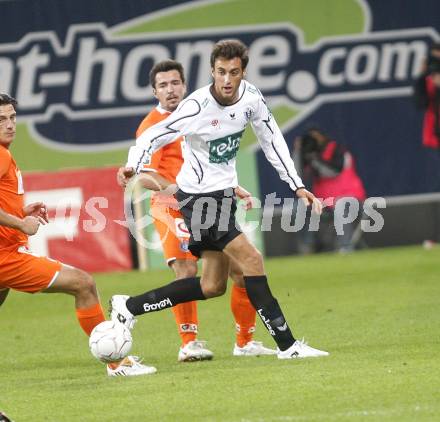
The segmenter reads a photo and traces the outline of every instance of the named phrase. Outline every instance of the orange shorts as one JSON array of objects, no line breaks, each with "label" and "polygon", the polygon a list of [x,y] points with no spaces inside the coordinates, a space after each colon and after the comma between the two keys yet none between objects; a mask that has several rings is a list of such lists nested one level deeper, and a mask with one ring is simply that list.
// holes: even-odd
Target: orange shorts
[{"label": "orange shorts", "polygon": [[8,250],[0,251],[0,289],[5,288],[9,288],[20,291],[34,293],[41,291],[49,287],[55,280],[62,266],[61,262],[45,257],[41,257],[33,254],[24,246],[20,246]]},{"label": "orange shorts", "polygon": [[184,222],[182,214],[177,210],[161,205],[155,204],[154,201],[151,205],[151,214],[154,218],[155,227],[160,237],[163,248],[163,253],[168,265],[175,260],[186,260],[197,261],[198,258],[191,254],[191,253],[188,249],[190,234]]}]

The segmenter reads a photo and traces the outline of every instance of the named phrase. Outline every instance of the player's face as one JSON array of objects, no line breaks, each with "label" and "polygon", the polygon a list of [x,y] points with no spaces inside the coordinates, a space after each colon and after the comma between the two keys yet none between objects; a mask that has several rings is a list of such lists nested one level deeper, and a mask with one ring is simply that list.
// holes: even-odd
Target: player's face
[{"label": "player's face", "polygon": [[245,75],[245,73],[242,67],[241,59],[237,57],[232,59],[228,59],[220,57],[215,60],[213,69],[212,70],[212,75],[214,79],[214,89],[216,97],[221,103],[226,105],[234,103],[238,100],[238,91],[241,81]]},{"label": "player's face", "polygon": [[15,136],[16,130],[16,112],[13,106],[9,104],[5,105],[0,105],[0,144],[7,148],[8,148],[13,141]]},{"label": "player's face", "polygon": [[186,92],[186,85],[182,81],[179,72],[176,70],[171,70],[166,72],[157,72],[155,79],[155,87],[153,90],[154,95],[158,100],[161,106],[166,110],[171,112],[175,110],[183,98]]}]

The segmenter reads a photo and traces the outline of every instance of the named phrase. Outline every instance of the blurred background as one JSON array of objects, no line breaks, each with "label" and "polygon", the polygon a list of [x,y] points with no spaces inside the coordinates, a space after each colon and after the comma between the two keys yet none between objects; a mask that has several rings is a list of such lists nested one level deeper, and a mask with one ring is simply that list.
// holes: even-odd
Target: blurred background
[{"label": "blurred background", "polygon": [[[90,271],[125,270],[141,265],[151,268],[164,266],[160,249],[137,249],[124,222],[124,197],[115,180],[116,168],[125,163],[128,147],[133,143],[135,131],[142,119],[156,103],[147,76],[154,62],[173,57],[185,66],[189,92],[210,82],[209,56],[213,44],[221,38],[239,38],[249,46],[251,58],[246,78],[261,90],[282,130],[291,151],[302,158],[297,165],[310,189],[324,178],[348,177],[349,172],[361,181],[364,194],[358,198],[385,197],[387,207],[379,209],[385,224],[378,233],[360,233],[353,248],[440,242],[440,141],[440,84],[435,77],[440,71],[434,46],[440,41],[440,3],[436,0],[330,0],[271,0],[204,1],[66,0],[1,0],[0,4],[2,23],[0,27],[0,91],[16,97],[19,103],[17,133],[12,152],[25,177],[26,201],[43,200],[49,206],[52,222],[31,239],[31,247],[37,251]],[[281,199],[293,196],[264,157],[252,132],[248,128],[242,140],[238,166],[240,184],[262,199],[274,191]],[[253,240],[269,256],[332,250],[332,246],[312,246],[306,234],[283,230],[281,226],[281,203],[275,208],[272,230],[253,233]],[[306,136],[313,127],[324,134],[326,140],[323,144]],[[151,224],[142,229],[149,240],[156,239]],[[261,218],[261,210],[254,210],[248,215],[249,220]]]}]

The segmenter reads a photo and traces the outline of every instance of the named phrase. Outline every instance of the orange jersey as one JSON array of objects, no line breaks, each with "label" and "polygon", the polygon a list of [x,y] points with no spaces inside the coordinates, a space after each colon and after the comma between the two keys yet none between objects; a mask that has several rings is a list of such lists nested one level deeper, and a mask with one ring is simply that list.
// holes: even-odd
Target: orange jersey
[{"label": "orange jersey", "polygon": [[[150,164],[144,166],[144,171],[155,171],[168,180],[173,183],[176,183],[176,178],[183,164],[182,145],[183,140],[181,137],[176,139],[176,141],[169,144],[155,152],[151,158]],[[158,106],[153,109],[144,119],[141,123],[136,132],[136,137],[138,137],[148,128],[168,117],[170,113]]]},{"label": "orange jersey", "polygon": [[[5,212],[20,218],[25,218],[23,210],[24,202],[23,198],[24,194],[23,184],[21,174],[9,150],[0,145],[0,208]],[[0,226],[0,251],[6,248],[16,245],[27,245],[27,235],[18,230],[4,226]]]}]

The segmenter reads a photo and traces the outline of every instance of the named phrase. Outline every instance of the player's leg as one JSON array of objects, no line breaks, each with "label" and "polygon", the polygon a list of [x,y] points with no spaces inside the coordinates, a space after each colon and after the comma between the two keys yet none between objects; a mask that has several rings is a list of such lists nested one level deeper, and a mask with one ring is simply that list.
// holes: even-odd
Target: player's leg
[{"label": "player's leg", "polygon": [[[61,269],[51,285],[41,292],[48,293],[65,293],[74,296],[75,302],[76,314],[80,325],[86,334],[90,335],[94,327],[105,320],[96,285],[91,275],[84,271],[67,265],[62,265]],[[119,362],[109,363],[107,366],[107,374],[110,376],[135,376],[153,374],[157,371],[155,367],[145,365],[141,363],[139,358],[135,356],[128,356]]]},{"label": "player's leg", "polygon": [[209,250],[205,250],[201,252],[202,268],[202,274],[200,283],[203,294],[206,299],[223,295],[226,292],[229,269],[229,258],[219,251]]},{"label": "player's leg", "polygon": [[[197,303],[198,302],[192,301],[176,305],[172,309],[182,342],[182,347],[191,342],[196,340],[198,328]],[[197,264],[195,261],[176,259],[170,265],[171,269],[173,270],[177,280],[195,277],[197,274]]]},{"label": "player's leg", "polygon": [[[75,303],[79,324],[88,335],[96,325],[105,320],[99,301],[97,290],[92,277],[83,271],[64,265],[57,261],[44,257],[37,256],[24,247],[21,247],[9,254],[0,267],[0,288],[6,288],[29,293],[36,293],[40,292],[53,293],[59,292],[71,294],[75,297]],[[122,361],[114,364],[115,368],[107,367],[108,375],[122,375],[126,376],[148,374],[156,372],[155,367],[148,367],[138,362],[135,357],[129,356]]]},{"label": "player's leg", "polygon": [[[167,263],[173,271],[177,280],[196,277],[197,273],[197,258],[192,255],[188,248],[189,238],[189,234],[183,219],[179,211],[160,204],[153,201],[151,207],[151,213],[154,218],[154,223],[162,244],[164,257]],[[198,325],[197,306],[197,301],[192,301],[179,304],[172,308],[180,337],[182,342],[178,352],[178,361],[187,362],[201,360],[212,359],[213,354],[210,350],[206,348],[206,342],[197,340]]]},{"label": "player's leg", "polygon": [[249,299],[246,290],[243,274],[239,265],[234,260],[230,260],[229,276],[233,281],[231,292],[231,299],[230,303],[232,312],[234,316],[236,328],[236,340],[233,351],[233,356],[255,356],[276,354],[276,350],[265,347],[262,342],[253,340],[256,323],[256,311]]},{"label": "player's leg", "polygon": [[[178,361],[183,362],[190,362],[204,360],[211,360],[213,357],[213,352],[207,348],[205,341],[197,340],[198,327],[197,304],[196,300],[179,304],[172,308],[182,343],[178,353]],[[195,277],[197,274],[197,263],[195,260],[181,259],[175,259],[170,265],[174,272],[177,280]]]},{"label": "player's leg", "polygon": [[74,296],[75,302],[76,314],[80,325],[86,334],[89,335],[95,326],[104,321],[105,317],[100,303],[96,285],[91,275],[79,269],[66,265],[62,265],[61,269],[51,285],[41,292],[48,293],[65,293]]},{"label": "player's leg", "polygon": [[118,320],[130,328],[134,326],[135,316],[157,311],[172,307],[178,304],[196,300],[203,300],[224,294],[226,287],[228,268],[228,259],[219,251],[206,250],[202,252],[202,277],[192,277],[174,281],[161,287],[151,290],[140,295],[131,297],[118,295],[112,297],[110,304],[111,315],[113,320]]},{"label": "player's leg", "polygon": [[229,276],[233,281],[233,285],[231,291],[231,299],[230,303],[232,312],[233,313],[236,325],[236,346],[242,348],[251,341],[255,330],[256,317],[256,313],[255,309],[251,303],[247,294],[244,281],[243,274],[240,267],[234,260],[230,260]]},{"label": "player's leg", "polygon": [[260,253],[244,234],[240,234],[225,246],[224,250],[225,254],[239,262],[243,272],[247,292],[250,300],[257,311],[262,321],[271,335],[274,339],[280,351],[278,355],[279,358],[286,358],[316,356],[323,356],[328,354],[311,348],[302,342],[295,339],[289,327],[281,309],[277,301],[270,290],[264,270],[263,259]]},{"label": "player's leg", "polygon": [[3,260],[0,272],[0,288],[8,287],[20,291],[32,293],[43,292],[62,292],[72,294],[75,298],[75,304],[79,321],[81,326],[86,333],[90,334],[95,325],[105,320],[99,301],[95,284],[91,276],[80,270],[64,265],[57,261],[34,254],[28,249],[23,246],[9,253],[5,260]]}]

